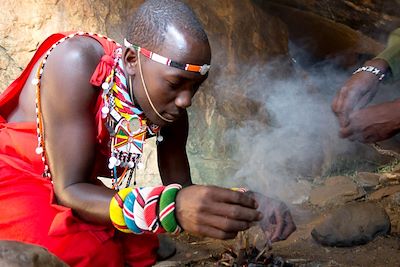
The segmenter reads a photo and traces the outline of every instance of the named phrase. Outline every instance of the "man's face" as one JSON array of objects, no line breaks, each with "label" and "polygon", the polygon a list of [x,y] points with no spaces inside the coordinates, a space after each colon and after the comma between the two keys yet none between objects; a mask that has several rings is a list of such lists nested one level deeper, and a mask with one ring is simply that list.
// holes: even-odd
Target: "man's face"
[{"label": "man's face", "polygon": [[[149,59],[142,55],[140,55],[141,71],[138,63],[133,86],[136,99],[143,110],[147,118],[159,126],[163,126],[168,123],[163,120],[155,113],[148,100],[141,81],[140,72],[142,71],[144,81],[146,85],[150,98],[153,103],[155,109],[166,119],[176,121],[183,115],[191,104],[192,99],[200,86],[208,76],[198,73],[186,71],[158,63]],[[181,63],[188,63],[197,65],[210,64],[211,54],[210,48],[208,42],[199,42],[190,37],[190,35],[178,30],[173,26],[169,27],[165,37],[165,41],[160,49],[153,52]]]}]

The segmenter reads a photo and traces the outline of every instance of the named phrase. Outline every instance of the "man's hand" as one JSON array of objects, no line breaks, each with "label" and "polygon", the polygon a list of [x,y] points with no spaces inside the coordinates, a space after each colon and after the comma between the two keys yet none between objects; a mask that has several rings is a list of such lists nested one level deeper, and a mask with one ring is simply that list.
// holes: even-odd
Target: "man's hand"
[{"label": "man's hand", "polygon": [[340,129],[340,133],[341,137],[348,138],[353,141],[355,140],[366,143],[378,142],[389,138],[398,133],[400,128],[400,101],[395,101],[391,102],[387,102],[382,104],[370,106],[366,108],[355,111],[350,114],[347,126]]},{"label": "man's hand", "polygon": [[[351,112],[355,110],[363,107],[369,103],[374,97],[378,89],[378,83],[379,81],[378,76],[369,72],[362,71],[353,75],[348,79],[344,85],[338,92],[332,103],[332,109],[335,114],[338,118],[341,129],[347,126],[349,122],[349,116]],[[379,69],[384,72],[388,69],[388,64],[384,60],[378,59],[374,59],[366,62],[365,65],[373,66]]]},{"label": "man's hand", "polygon": [[177,220],[184,230],[194,234],[221,239],[230,239],[235,237],[239,231],[247,230],[254,221],[258,221],[262,219],[262,213],[257,210],[258,204],[252,196],[242,193],[223,188],[212,186],[193,185],[182,189],[177,195],[176,200],[176,208],[175,212]]},{"label": "man's hand", "polygon": [[265,233],[267,238],[272,242],[274,242],[286,239],[288,236],[296,230],[296,227],[289,210],[285,203],[275,199],[267,197],[259,193],[250,192],[255,197],[257,202],[259,206],[258,210],[264,214],[263,218],[260,223],[261,226]]}]

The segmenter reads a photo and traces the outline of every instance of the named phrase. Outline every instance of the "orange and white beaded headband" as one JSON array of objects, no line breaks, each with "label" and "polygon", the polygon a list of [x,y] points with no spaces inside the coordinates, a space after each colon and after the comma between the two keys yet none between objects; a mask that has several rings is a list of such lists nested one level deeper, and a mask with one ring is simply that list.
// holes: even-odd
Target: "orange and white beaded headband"
[{"label": "orange and white beaded headband", "polygon": [[124,38],[124,43],[125,47],[130,48],[132,48],[139,52],[148,58],[152,60],[165,65],[192,72],[197,72],[203,75],[207,74],[210,68],[210,65],[206,64],[202,65],[185,64],[177,62],[150,51],[146,49],[136,45],[132,44]]}]

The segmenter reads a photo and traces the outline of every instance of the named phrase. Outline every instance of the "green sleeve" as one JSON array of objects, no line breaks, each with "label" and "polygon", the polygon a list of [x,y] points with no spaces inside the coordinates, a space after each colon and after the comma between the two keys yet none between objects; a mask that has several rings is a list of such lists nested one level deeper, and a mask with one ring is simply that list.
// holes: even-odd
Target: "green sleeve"
[{"label": "green sleeve", "polygon": [[389,64],[392,74],[391,81],[395,81],[400,79],[400,28],[398,28],[392,32],[389,37],[386,49],[381,52],[376,58],[379,58],[385,60]]}]

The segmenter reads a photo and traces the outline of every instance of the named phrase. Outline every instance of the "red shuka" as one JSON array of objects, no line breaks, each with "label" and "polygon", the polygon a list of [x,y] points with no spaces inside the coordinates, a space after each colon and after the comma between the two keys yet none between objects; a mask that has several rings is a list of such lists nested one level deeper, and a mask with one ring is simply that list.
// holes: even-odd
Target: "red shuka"
[{"label": "red shuka", "polygon": [[[50,36],[38,49],[31,61],[23,72],[0,96],[0,240],[15,240],[43,246],[56,255],[71,266],[81,267],[86,266],[124,266],[128,264],[134,266],[149,266],[155,263],[158,240],[155,235],[140,235],[118,233],[113,227],[94,225],[81,220],[73,215],[71,209],[57,204],[55,200],[53,186],[50,180],[42,177],[44,166],[40,156],[35,153],[37,142],[36,122],[7,122],[6,118],[18,104],[18,99],[24,85],[35,64],[53,44],[70,33],[59,33]],[[103,81],[110,67],[108,63],[116,46],[112,41],[94,36],[89,36],[96,39],[103,46],[105,53],[91,79],[91,83],[98,85]],[[104,147],[104,128],[100,115],[101,97],[99,89],[99,97],[94,115],[98,126],[98,134],[99,148]]]}]

